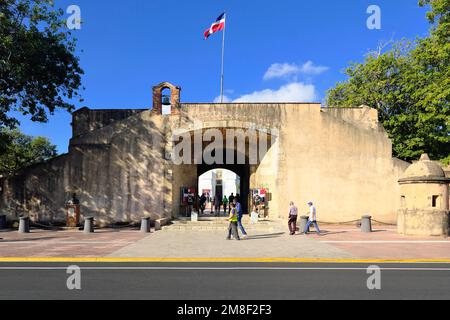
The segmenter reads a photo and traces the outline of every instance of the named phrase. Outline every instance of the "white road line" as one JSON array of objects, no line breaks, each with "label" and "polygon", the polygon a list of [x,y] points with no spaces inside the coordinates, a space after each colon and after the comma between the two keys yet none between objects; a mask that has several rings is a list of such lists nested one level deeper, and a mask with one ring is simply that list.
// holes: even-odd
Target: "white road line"
[{"label": "white road line", "polygon": [[[81,266],[80,270],[123,271],[150,271],[154,270],[167,271],[223,271],[248,271],[246,270],[255,271],[332,271],[365,271],[369,268],[330,268],[320,267],[316,268],[312,267],[297,268],[291,267],[292,268],[276,267],[85,267]],[[380,271],[421,271],[434,272],[439,271],[450,272],[450,268],[382,268],[381,266]],[[67,267],[0,267],[0,270],[22,270],[26,271],[39,270],[67,270]]]}]

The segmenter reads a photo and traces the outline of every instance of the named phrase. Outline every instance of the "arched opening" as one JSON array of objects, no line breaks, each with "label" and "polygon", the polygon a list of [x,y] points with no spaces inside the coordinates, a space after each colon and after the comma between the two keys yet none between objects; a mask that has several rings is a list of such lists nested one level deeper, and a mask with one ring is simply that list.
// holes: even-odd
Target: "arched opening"
[{"label": "arched opening", "polygon": [[227,216],[229,209],[229,204],[230,196],[234,197],[240,195],[240,176],[231,170],[225,169],[212,169],[198,176],[198,187],[199,197],[201,200],[203,195],[204,199],[200,201],[201,206],[203,203],[203,215],[208,216]]},{"label": "arched opening", "polygon": [[161,92],[162,112],[162,115],[170,115],[172,112],[172,103],[171,105],[172,99],[172,93],[170,88],[163,88],[163,89]]},{"label": "arched opening", "polygon": [[[248,214],[253,211],[255,191],[265,190],[269,192],[265,199],[270,201],[270,182],[265,178],[271,169],[271,162],[274,155],[272,147],[276,137],[264,131],[252,132],[252,129],[248,129],[221,127],[215,127],[177,133],[173,138],[173,152],[171,156],[175,164],[171,173],[173,188],[173,217],[186,217],[187,198],[188,190],[196,196],[196,204],[193,208],[200,209],[200,198],[203,193],[209,193],[209,201],[205,209],[207,214],[215,210],[211,206],[211,201],[217,193],[223,198],[224,193],[228,197],[233,193],[239,193],[241,206],[244,214]],[[235,189],[223,186],[223,178],[224,172],[230,172],[235,175],[239,182]],[[222,185],[215,183],[213,174],[222,171]],[[270,209],[266,202],[265,213]],[[236,133],[240,130],[244,132],[242,136]],[[220,213],[224,214],[222,205]],[[271,155],[266,155],[271,150]],[[203,182],[208,179],[209,183]]]},{"label": "arched opening", "polygon": [[153,87],[153,111],[159,114],[170,115],[177,114],[180,102],[181,88],[173,85],[167,82],[163,82],[157,86]]}]

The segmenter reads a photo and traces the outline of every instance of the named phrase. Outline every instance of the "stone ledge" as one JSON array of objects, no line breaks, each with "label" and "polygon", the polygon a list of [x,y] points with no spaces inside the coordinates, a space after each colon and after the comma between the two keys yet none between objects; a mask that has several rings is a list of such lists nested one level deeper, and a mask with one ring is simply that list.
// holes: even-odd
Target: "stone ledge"
[{"label": "stone ledge", "polygon": [[155,231],[163,230],[162,229],[162,227],[168,225],[171,220],[170,218],[162,218],[154,221],[155,226],[154,227]]}]

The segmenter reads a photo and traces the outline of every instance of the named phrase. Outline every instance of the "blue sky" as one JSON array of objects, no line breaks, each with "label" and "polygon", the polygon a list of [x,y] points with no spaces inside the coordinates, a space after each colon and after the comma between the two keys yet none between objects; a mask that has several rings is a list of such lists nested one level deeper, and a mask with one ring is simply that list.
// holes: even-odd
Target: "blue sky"
[{"label": "blue sky", "polygon": [[[203,40],[203,33],[223,10],[227,12],[225,72],[225,87],[227,98],[231,101],[254,101],[272,99],[322,102],[327,89],[345,78],[341,71],[352,61],[361,61],[368,50],[376,48],[379,42],[394,39],[423,37],[428,33],[429,26],[425,18],[426,9],[417,5],[418,0],[355,0],[335,1],[263,0],[253,1],[231,0],[194,0],[190,1],[134,0],[121,1],[113,0],[60,0],[55,4],[64,9],[73,4],[80,6],[83,23],[82,29],[73,32],[78,39],[79,56],[85,73],[83,84],[86,89],[81,93],[85,101],[81,104],[76,102],[77,108],[85,106],[92,108],[151,108],[151,87],[163,81],[169,81],[182,87],[182,102],[211,102],[219,96],[220,82],[221,34],[214,35],[207,40]],[[21,129],[27,134],[48,136],[62,154],[66,152],[71,133],[71,117],[67,112],[59,111],[45,124],[32,123],[21,117]],[[369,30],[366,26],[368,5],[380,6],[382,15],[382,30]]]}]

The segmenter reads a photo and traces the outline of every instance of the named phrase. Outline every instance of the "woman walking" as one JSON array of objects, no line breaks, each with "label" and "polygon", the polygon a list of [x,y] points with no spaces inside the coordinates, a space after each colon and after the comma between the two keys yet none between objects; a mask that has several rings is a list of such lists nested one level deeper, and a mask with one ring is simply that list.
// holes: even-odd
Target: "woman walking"
[{"label": "woman walking", "polygon": [[231,235],[232,233],[235,240],[240,240],[240,239],[238,231],[238,214],[236,209],[236,205],[232,202],[230,205],[230,214],[228,220],[230,222],[228,230],[227,240],[231,240]]}]

